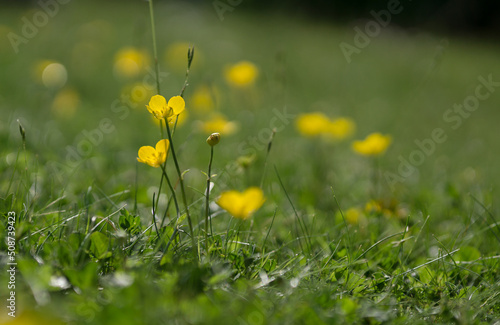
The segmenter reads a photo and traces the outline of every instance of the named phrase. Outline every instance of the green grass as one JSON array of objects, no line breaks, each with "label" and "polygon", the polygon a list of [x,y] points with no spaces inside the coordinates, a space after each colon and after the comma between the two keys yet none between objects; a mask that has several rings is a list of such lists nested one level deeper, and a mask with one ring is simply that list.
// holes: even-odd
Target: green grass
[{"label": "green grass", "polygon": [[[175,228],[175,211],[171,207],[165,226],[157,231],[152,222],[152,198],[159,185],[160,170],[135,162],[139,146],[154,145],[161,135],[143,104],[116,111],[123,87],[143,80],[144,74],[126,82],[113,76],[113,58],[120,47],[132,46],[152,52],[148,2],[113,3],[69,2],[15,55],[5,37],[1,39],[0,62],[0,212],[16,212],[17,269],[16,290],[17,324],[67,323],[72,324],[318,324],[353,323],[376,324],[448,324],[493,323],[499,319],[500,230],[497,223],[499,174],[497,151],[500,92],[499,87],[455,130],[443,118],[444,112],[474,93],[479,76],[500,80],[498,45],[484,41],[438,36],[416,31],[385,30],[347,64],[339,47],[340,42],[353,42],[354,29],[295,17],[246,13],[236,8],[221,22],[211,6],[195,8],[184,5],[157,3],[155,9],[160,71],[168,73],[160,87],[165,98],[179,94],[184,81],[185,61],[178,67],[165,63],[164,50],[178,40],[195,44],[195,57],[185,97],[190,118],[174,132],[181,170],[189,170],[184,179],[200,257],[198,264],[193,260],[187,220],[181,221],[180,234],[162,254]],[[214,149],[212,201],[224,190],[263,185],[266,201],[250,220],[239,222],[211,202],[213,234],[212,254],[206,254],[204,232],[206,171],[211,153],[197,122],[207,116],[191,111],[193,91],[207,82],[219,90],[217,109],[240,125],[237,134],[223,137]],[[373,161],[352,152],[349,141],[338,143],[301,137],[291,119],[276,133],[266,161],[272,119],[285,109],[291,115],[320,110],[331,117],[348,116],[357,123],[356,140],[376,131],[393,136],[393,143],[386,154]],[[80,104],[73,118],[58,117],[50,108],[57,91],[48,90],[33,77],[35,64],[42,59],[58,60],[68,69],[68,85],[80,95]],[[434,128],[442,128],[447,137],[406,180],[391,187],[385,180],[386,173],[397,173],[401,157],[407,159],[417,148],[415,141],[430,138]],[[223,81],[224,66],[243,60],[253,61],[261,71],[253,90],[234,90]],[[67,163],[68,146],[79,146],[84,131],[95,130],[106,117],[115,128],[73,167],[53,168]],[[7,217],[0,224],[1,301],[7,300]],[[19,34],[23,16],[30,17],[34,13],[13,7],[0,12],[1,23]],[[363,211],[358,223],[349,223],[346,213],[352,207]],[[178,184],[174,165],[170,156],[166,165],[171,181]],[[169,197],[161,195],[158,214],[162,217]],[[369,201],[376,200],[384,210],[364,210]],[[249,165],[242,166],[240,157],[256,153]],[[25,148],[19,131],[18,118],[26,132]],[[3,306],[0,322],[11,320]]]}]

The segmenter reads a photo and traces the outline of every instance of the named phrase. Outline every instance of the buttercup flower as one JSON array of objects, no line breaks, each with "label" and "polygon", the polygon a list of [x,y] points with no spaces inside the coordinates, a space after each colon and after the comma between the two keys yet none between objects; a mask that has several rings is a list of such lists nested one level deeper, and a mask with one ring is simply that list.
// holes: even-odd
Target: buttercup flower
[{"label": "buttercup flower", "polygon": [[359,154],[367,156],[375,156],[383,154],[387,149],[390,144],[391,144],[392,140],[391,136],[387,135],[383,135],[380,133],[372,133],[363,140],[354,141],[352,145],[352,149]]},{"label": "buttercup flower", "polygon": [[252,63],[248,61],[242,61],[226,68],[225,71],[225,77],[227,82],[231,85],[238,87],[246,87],[252,85],[255,81],[259,73],[258,68]]},{"label": "buttercup flower", "polygon": [[216,115],[207,121],[201,123],[201,129],[207,133],[213,133],[218,132],[224,135],[229,135],[234,133],[238,130],[238,125],[234,122],[226,120],[225,116],[220,115]]},{"label": "buttercup flower", "polygon": [[355,130],[355,123],[351,119],[342,117],[335,119],[328,124],[326,132],[334,138],[334,139],[339,140],[345,139],[353,134]]},{"label": "buttercup flower", "polygon": [[301,134],[307,137],[311,137],[318,136],[322,134],[327,131],[329,127],[331,122],[330,122],[329,118],[322,113],[318,112],[302,114],[296,119],[296,127]]},{"label": "buttercup flower", "polygon": [[154,115],[157,119],[168,118],[178,115],[184,111],[185,107],[185,103],[184,99],[180,96],[175,96],[169,99],[168,104],[164,97],[160,95],[156,95],[151,98],[149,105],[146,105],[148,111]]},{"label": "buttercup flower", "polygon": [[155,148],[148,146],[143,146],[139,149],[138,154],[139,157],[137,159],[139,162],[144,163],[156,168],[161,166],[165,162],[168,155],[169,146],[169,142],[166,138],[157,143]]},{"label": "buttercup flower", "polygon": [[127,47],[119,50],[115,56],[114,65],[114,71],[116,75],[120,77],[131,78],[138,76],[149,64],[149,57],[146,51],[137,49],[132,47]]},{"label": "buttercup flower", "polygon": [[70,118],[74,116],[81,102],[79,94],[73,89],[69,88],[68,89],[64,89],[59,92],[55,97],[52,103],[52,111],[56,116],[66,118]]},{"label": "buttercup flower", "polygon": [[217,204],[229,213],[234,217],[240,219],[245,220],[251,217],[252,214],[262,206],[265,200],[263,192],[260,188],[256,187],[251,187],[243,192],[239,192],[234,190],[223,192],[217,200]]},{"label": "buttercup flower", "polygon": [[130,100],[133,108],[140,107],[134,104],[145,104],[148,98],[150,98],[154,95],[154,91],[146,86],[140,82],[136,82],[138,83],[129,84],[123,87],[121,92],[123,96]]},{"label": "buttercup flower", "polygon": [[208,112],[214,109],[215,105],[215,99],[219,96],[217,96],[217,91],[214,87],[210,87],[206,85],[202,85],[195,90],[191,98],[190,105],[192,108],[199,112],[204,112],[202,113]]},{"label": "buttercup flower", "polygon": [[345,218],[347,223],[352,224],[354,225],[359,223],[360,217],[361,219],[362,214],[361,210],[359,208],[351,207],[353,208],[349,208],[345,213]]}]

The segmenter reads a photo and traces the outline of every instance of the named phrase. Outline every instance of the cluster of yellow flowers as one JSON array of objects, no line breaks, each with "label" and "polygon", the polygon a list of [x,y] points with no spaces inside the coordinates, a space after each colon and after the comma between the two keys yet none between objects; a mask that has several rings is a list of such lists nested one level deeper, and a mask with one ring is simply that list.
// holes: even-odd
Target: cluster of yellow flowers
[{"label": "cluster of yellow flowers", "polygon": [[[262,206],[265,200],[263,192],[260,188],[255,187],[251,187],[241,193],[234,190],[223,192],[216,201],[220,207],[230,213],[233,217],[245,220],[249,218],[252,214]],[[165,120],[168,124],[175,120],[185,109],[185,100],[180,96],[173,96],[167,102],[166,98],[160,95],[154,95],[146,106],[147,110],[158,120]],[[170,143],[168,139],[163,139],[158,141],[155,147],[149,146],[143,146],[139,149],[137,161],[141,162],[155,168],[162,167],[164,170],[170,147]],[[218,144],[220,140],[220,133],[212,133],[206,140],[208,144],[212,147]]]},{"label": "cluster of yellow flowers", "polygon": [[[336,140],[343,140],[350,136],[354,133],[356,127],[354,121],[348,118],[344,117],[333,119],[328,118],[326,115],[320,112],[312,112],[314,113],[301,114],[295,121],[296,127],[300,134],[306,137],[316,137],[320,136],[330,138]],[[383,154],[392,142],[392,138],[388,135],[383,135],[380,133],[371,133],[363,140],[357,140],[352,143],[352,149],[358,154],[366,156],[375,156]]]},{"label": "cluster of yellow flowers", "polygon": [[363,140],[357,140],[352,143],[352,149],[356,152],[362,155],[369,156],[375,156],[383,154],[387,149],[391,143],[392,139],[390,135],[383,135],[380,133],[373,133],[369,135]]},{"label": "cluster of yellow flowers", "polygon": [[[154,117],[160,120],[164,119],[169,122],[183,112],[185,107],[185,103],[183,98],[179,96],[174,96],[167,102],[163,96],[159,95],[156,95],[151,98],[149,105],[146,106],[149,112],[153,114]],[[144,146],[139,149],[137,160],[142,163],[145,163],[153,167],[161,167],[165,162],[168,155],[168,150],[170,145],[168,139],[163,139],[158,141],[155,148],[148,146]]]},{"label": "cluster of yellow flowers", "polygon": [[355,123],[351,119],[343,117],[334,119],[331,119],[322,113],[318,112],[303,114],[296,119],[296,127],[301,134],[307,137],[326,136],[336,140],[342,140],[352,135],[355,130]]},{"label": "cluster of yellow flowers", "polygon": [[[344,212],[344,217],[346,222],[353,225],[365,225],[367,222],[367,218],[374,216],[382,216],[388,219],[400,219],[404,218],[408,215],[408,211],[404,206],[400,205],[395,202],[391,201],[388,202],[380,200],[370,200],[365,204],[364,208],[358,207],[352,207],[348,209]],[[336,218],[339,223],[341,220],[341,216],[337,214]]]}]

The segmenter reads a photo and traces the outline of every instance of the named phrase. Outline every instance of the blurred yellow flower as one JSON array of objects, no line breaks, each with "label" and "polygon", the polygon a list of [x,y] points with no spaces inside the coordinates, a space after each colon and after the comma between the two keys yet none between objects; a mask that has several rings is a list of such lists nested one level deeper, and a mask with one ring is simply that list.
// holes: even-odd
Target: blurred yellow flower
[{"label": "blurred yellow flower", "polygon": [[308,137],[327,136],[335,140],[342,140],[352,135],[355,130],[355,124],[353,120],[343,117],[332,120],[322,113],[320,112],[313,112],[299,115],[295,122],[297,130],[304,136]]},{"label": "blurred yellow flower", "polygon": [[259,71],[256,65],[248,61],[241,61],[233,65],[227,67],[224,72],[226,81],[232,86],[244,88],[253,84],[258,76]]},{"label": "blurred yellow flower", "polygon": [[155,148],[148,146],[143,146],[139,149],[138,154],[139,157],[137,159],[139,162],[144,163],[156,168],[161,166],[165,162],[168,155],[169,145],[169,141],[165,139],[158,141]]},{"label": "blurred yellow flower", "polygon": [[149,105],[146,105],[148,111],[154,115],[158,119],[174,117],[178,115],[184,111],[185,107],[185,103],[184,99],[180,96],[174,96],[167,102],[164,96],[158,95],[153,95],[150,100]]},{"label": "blurred yellow flower", "polygon": [[229,121],[222,115],[214,115],[211,119],[207,121],[201,122],[201,130],[206,133],[212,133],[216,132],[220,133],[224,135],[230,135],[236,132],[238,128],[237,122]]},{"label": "blurred yellow flower", "polygon": [[[146,86],[142,83],[139,82],[127,85],[122,88],[122,95],[129,100],[133,104],[141,104],[146,103],[148,98],[151,98],[154,94],[154,90]],[[130,105],[133,107],[138,107],[138,105]]]},{"label": "blurred yellow flower", "polygon": [[245,220],[251,217],[252,214],[262,206],[265,201],[264,197],[263,192],[260,188],[256,187],[251,187],[243,192],[239,192],[234,190],[223,192],[218,199],[217,202],[218,205],[229,213],[234,217],[240,219]]},{"label": "blurred yellow flower", "polygon": [[358,224],[361,216],[362,216],[362,213],[360,209],[358,208],[352,207],[347,210],[344,215],[345,215],[346,222],[350,224]]},{"label": "blurred yellow flower", "polygon": [[374,200],[370,200],[370,201],[366,203],[365,208],[365,212],[368,213],[376,212],[380,212],[382,211],[382,207],[380,203]]},{"label": "blurred yellow flower", "polygon": [[119,50],[116,54],[114,60],[114,71],[117,77],[132,78],[138,76],[142,72],[149,66],[150,62],[149,56],[145,50],[141,50],[131,47],[127,47]]},{"label": "blurred yellow flower", "polygon": [[363,140],[354,141],[352,144],[352,148],[356,153],[367,156],[375,156],[383,154],[387,149],[390,144],[391,144],[392,140],[391,136],[387,135],[383,135],[380,133],[372,133]]},{"label": "blurred yellow flower", "polygon": [[354,133],[355,129],[355,125],[354,121],[348,118],[343,117],[335,119],[328,124],[326,131],[327,134],[331,135],[334,139],[338,140],[342,140],[350,136]]},{"label": "blurred yellow flower", "polygon": [[331,123],[328,117],[322,113],[318,112],[313,112],[315,113],[311,113],[303,114],[299,115],[295,122],[296,123],[296,127],[301,134],[308,137],[312,137],[322,135],[325,131],[329,129]]},{"label": "blurred yellow flower", "polygon": [[63,89],[56,95],[52,103],[52,111],[56,116],[66,118],[70,118],[74,116],[78,107],[80,104],[80,97],[78,93],[73,89]]},{"label": "blurred yellow flower", "polygon": [[200,112],[207,112],[213,110],[215,107],[216,93],[215,95],[214,89],[212,89],[206,85],[202,85],[196,89],[191,97],[191,104],[192,108]]}]

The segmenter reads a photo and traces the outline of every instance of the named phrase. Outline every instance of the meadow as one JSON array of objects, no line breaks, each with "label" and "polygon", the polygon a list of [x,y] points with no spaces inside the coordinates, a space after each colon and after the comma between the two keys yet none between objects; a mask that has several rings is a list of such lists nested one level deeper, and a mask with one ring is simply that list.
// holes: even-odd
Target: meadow
[{"label": "meadow", "polygon": [[241,10],[237,5],[223,12],[211,6],[178,2],[155,2],[153,32],[148,2],[53,1],[54,7],[6,5],[0,12],[0,185],[0,286],[1,324],[427,324],[494,324],[500,320],[500,230],[497,218],[500,156],[498,152],[500,91],[500,44],[487,39],[451,36],[419,30],[404,30],[392,25],[382,28],[347,58],[340,44],[356,45],[356,28],[365,29],[365,20],[341,26],[325,20]]}]

